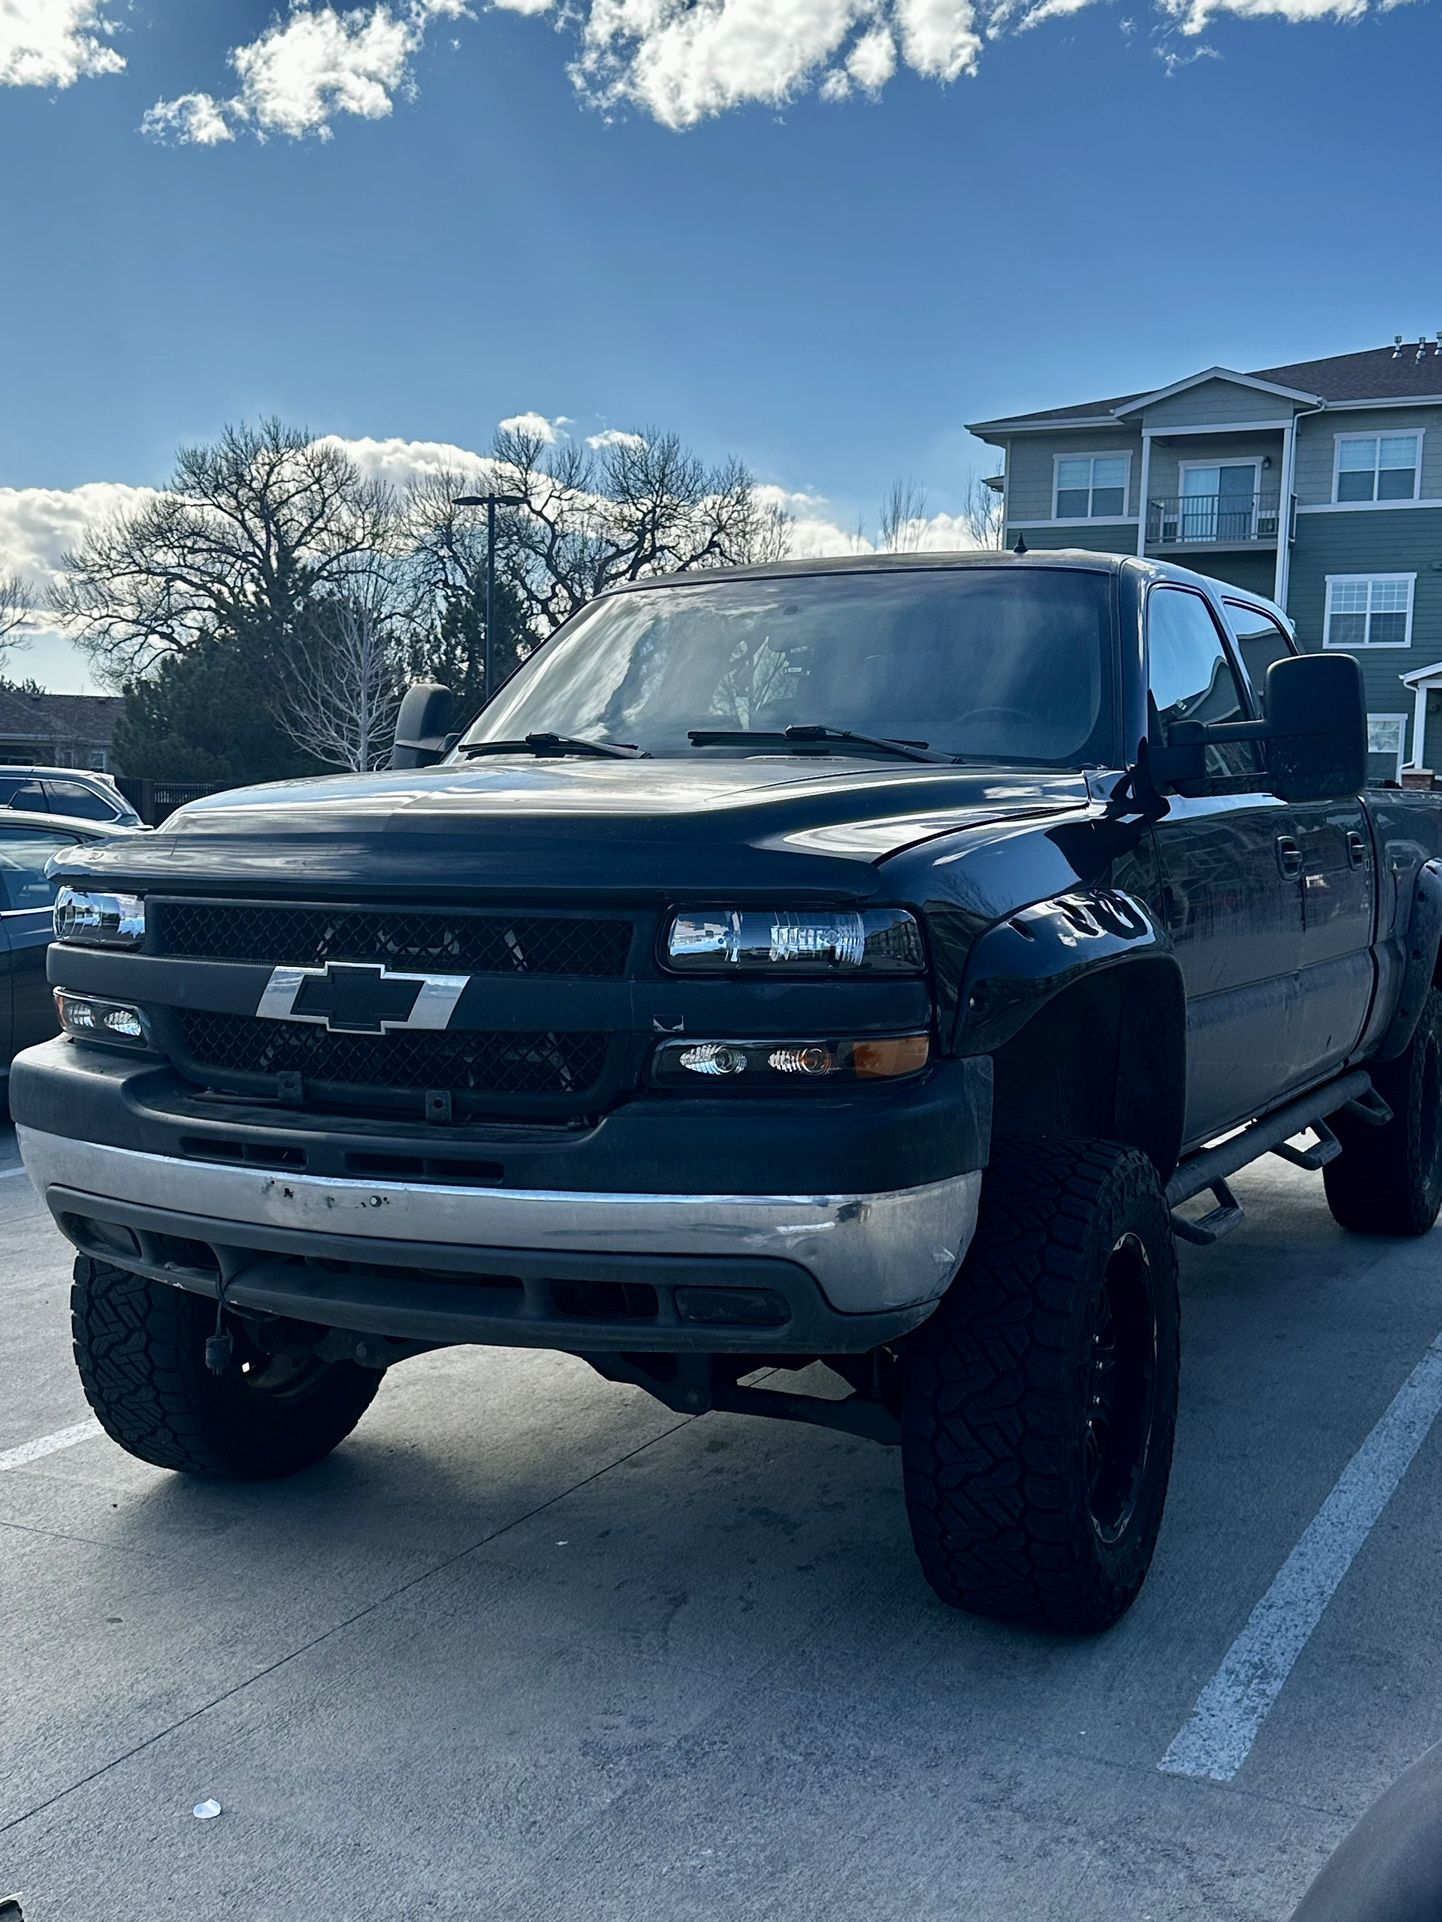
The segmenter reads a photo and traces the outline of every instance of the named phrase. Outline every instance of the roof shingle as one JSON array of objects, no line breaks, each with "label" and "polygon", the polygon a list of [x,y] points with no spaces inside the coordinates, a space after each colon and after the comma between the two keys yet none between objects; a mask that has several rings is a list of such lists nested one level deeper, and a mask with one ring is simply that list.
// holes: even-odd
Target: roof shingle
[{"label": "roof shingle", "polygon": [[[1416,341],[1404,342],[1399,356],[1391,346],[1321,359],[1247,371],[1251,377],[1316,394],[1325,401],[1388,400],[1442,396],[1442,356],[1430,342],[1419,359]],[[1154,389],[1144,389],[1115,397],[1006,417],[1012,420],[1036,424],[1103,417],[1138,400]]]}]

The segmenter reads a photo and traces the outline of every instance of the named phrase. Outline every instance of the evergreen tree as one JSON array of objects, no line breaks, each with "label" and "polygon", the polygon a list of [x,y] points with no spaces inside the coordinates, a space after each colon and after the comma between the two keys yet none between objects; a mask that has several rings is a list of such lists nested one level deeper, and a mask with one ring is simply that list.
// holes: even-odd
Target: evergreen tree
[{"label": "evergreen tree", "polygon": [[144,678],[127,682],[114,736],[114,758],[128,776],[232,786],[320,772],[320,764],[295,746],[272,718],[275,673],[263,650],[249,637],[210,635],[183,653],[165,657]]},{"label": "evergreen tree", "polygon": [[[483,578],[470,588],[451,587],[445,594],[435,629],[416,638],[410,650],[408,664],[412,679],[433,679],[449,687],[456,696],[456,725],[468,724],[486,700],[484,668],[485,644],[485,595]],[[513,583],[498,573],[494,594],[495,634],[493,669],[496,688],[509,678],[534,642],[526,627],[522,601]]]}]

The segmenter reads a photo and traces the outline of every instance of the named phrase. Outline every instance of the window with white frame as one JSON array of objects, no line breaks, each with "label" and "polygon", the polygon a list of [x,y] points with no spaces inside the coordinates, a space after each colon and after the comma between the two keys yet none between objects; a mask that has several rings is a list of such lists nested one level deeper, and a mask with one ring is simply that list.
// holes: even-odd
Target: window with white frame
[{"label": "window with white frame", "polygon": [[1392,763],[1391,778],[1400,778],[1405,742],[1406,714],[1369,714],[1367,721],[1367,749],[1369,756],[1384,757]]},{"label": "window with white frame", "polygon": [[1328,576],[1326,586],[1326,604],[1323,646],[1351,650],[1382,647],[1400,648],[1410,646],[1415,580],[1414,573],[1370,576]]},{"label": "window with white frame", "polygon": [[1090,456],[1058,457],[1055,462],[1054,518],[1059,520],[1116,519],[1126,515],[1130,455]]},{"label": "window with white frame", "polygon": [[1334,499],[1337,503],[1416,499],[1418,493],[1421,441],[1420,432],[1385,435],[1337,435]]}]

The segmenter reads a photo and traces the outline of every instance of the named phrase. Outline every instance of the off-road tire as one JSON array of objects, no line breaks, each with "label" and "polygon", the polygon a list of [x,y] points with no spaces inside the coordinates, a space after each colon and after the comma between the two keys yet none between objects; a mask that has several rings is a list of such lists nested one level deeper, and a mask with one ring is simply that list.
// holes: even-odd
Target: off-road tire
[{"label": "off-road tire", "polygon": [[[902,1358],[903,1469],[906,1501],[916,1550],[931,1588],[947,1603],[1002,1620],[1071,1632],[1096,1632],[1119,1620],[1139,1592],[1153,1556],[1169,1479],[1179,1378],[1179,1319],[1175,1248],[1161,1186],[1154,1165],[1136,1149],[1101,1141],[1046,1140],[995,1144],[972,1248],[936,1313],[907,1341]],[[1110,1428],[1093,1397],[1101,1387],[1112,1409]]]},{"label": "off-road tire", "polygon": [[72,1327],[76,1362],[88,1402],[108,1435],[130,1454],[159,1467],[211,1478],[258,1481],[286,1476],[319,1462],[349,1434],[377,1392],[381,1373],[346,1362],[273,1361],[248,1340],[242,1320],[227,1314],[225,1326],[236,1344],[235,1360],[223,1376],[207,1371],[204,1346],[215,1325],[215,1302],[82,1255],[75,1263],[72,1291]]},{"label": "off-road tire", "polygon": [[1427,994],[1412,1042],[1398,1059],[1372,1067],[1373,1085],[1392,1110],[1392,1121],[1376,1128],[1345,1112],[1331,1118],[1330,1124],[1343,1146],[1343,1153],[1324,1168],[1326,1198],[1334,1220],[1349,1230],[1377,1235],[1418,1236],[1430,1230],[1442,1208],[1442,994],[1434,987]]}]

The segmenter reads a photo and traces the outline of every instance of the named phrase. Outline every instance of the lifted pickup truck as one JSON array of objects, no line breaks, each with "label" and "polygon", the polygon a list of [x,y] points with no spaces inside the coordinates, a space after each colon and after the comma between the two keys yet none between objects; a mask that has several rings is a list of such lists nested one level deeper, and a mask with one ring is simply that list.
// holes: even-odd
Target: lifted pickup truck
[{"label": "lifted pickup truck", "polygon": [[[1179,1381],[1175,1236],[1210,1242],[1241,1218],[1227,1178],[1268,1151],[1321,1170],[1333,1216],[1359,1232],[1420,1235],[1442,1202],[1442,811],[1430,795],[1367,790],[1361,676],[1349,656],[1300,655],[1277,608],[1196,574],[1131,558],[1055,553],[799,563],[641,584],[605,595],[548,642],[459,736],[436,686],[407,696],[391,773],[240,790],[183,807],[160,832],[63,855],[49,968],[65,1035],[18,1058],[10,1092],[26,1164],[78,1255],[74,1288],[75,1354],[91,1406],[117,1442],[146,1461],[207,1476],[276,1477],[315,1462],[352,1430],[390,1364],[455,1342],[555,1347],[688,1413],[722,1409],[813,1421],[899,1444],[912,1531],[925,1574],[943,1600],[1012,1620],[1090,1631],[1115,1622],[1142,1586],[1164,1509]],[[818,1360],[834,1371],[831,1395],[776,1384]]]}]

